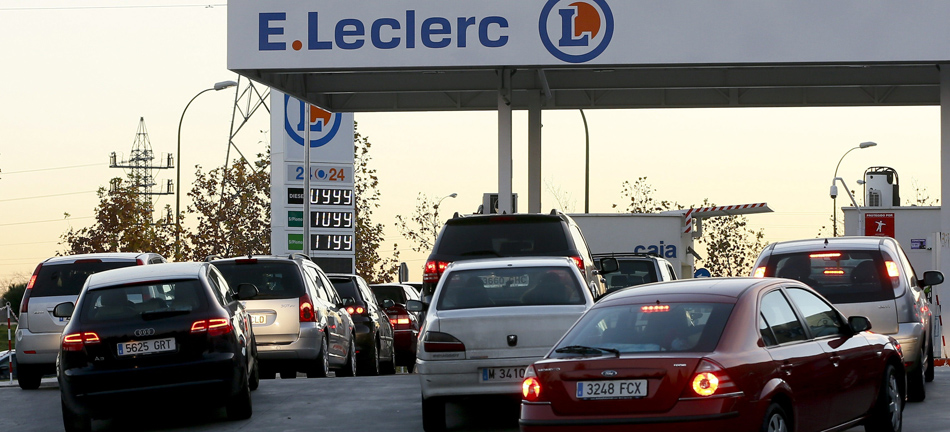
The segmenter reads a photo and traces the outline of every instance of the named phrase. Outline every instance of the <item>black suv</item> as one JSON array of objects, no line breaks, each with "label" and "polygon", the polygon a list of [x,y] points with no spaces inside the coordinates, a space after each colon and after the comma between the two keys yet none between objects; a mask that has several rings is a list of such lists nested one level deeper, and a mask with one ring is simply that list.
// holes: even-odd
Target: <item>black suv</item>
[{"label": "black suv", "polygon": [[352,316],[356,346],[357,371],[361,375],[395,374],[396,364],[394,341],[394,331],[389,317],[385,312],[382,305],[378,303],[367,283],[362,277],[354,274],[327,274],[329,279],[347,304],[346,310]]},{"label": "black suv", "polygon": [[579,227],[569,216],[554,210],[549,214],[528,214],[457,216],[447,221],[442,229],[424,268],[422,298],[431,297],[447,265],[455,261],[492,257],[529,256],[563,256],[572,258],[585,278],[587,286],[596,300],[607,291],[601,274],[616,271],[616,261],[609,257],[601,266],[602,270],[598,270]]}]

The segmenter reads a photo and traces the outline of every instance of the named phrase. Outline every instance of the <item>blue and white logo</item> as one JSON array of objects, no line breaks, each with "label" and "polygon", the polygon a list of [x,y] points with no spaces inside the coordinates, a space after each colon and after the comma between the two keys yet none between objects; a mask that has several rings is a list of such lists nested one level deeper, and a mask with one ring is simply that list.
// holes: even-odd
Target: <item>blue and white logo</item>
[{"label": "blue and white logo", "polygon": [[546,49],[558,59],[571,63],[584,63],[594,59],[606,50],[614,32],[614,19],[606,0],[548,0],[541,12],[539,24],[540,37]]},{"label": "blue and white logo", "polygon": [[339,131],[342,115],[338,113],[333,113],[311,106],[309,122],[306,118],[306,107],[305,102],[291,97],[285,94],[284,99],[285,118],[284,127],[289,137],[300,146],[304,146],[305,128],[308,124],[310,128],[310,148],[317,148],[329,143]]}]

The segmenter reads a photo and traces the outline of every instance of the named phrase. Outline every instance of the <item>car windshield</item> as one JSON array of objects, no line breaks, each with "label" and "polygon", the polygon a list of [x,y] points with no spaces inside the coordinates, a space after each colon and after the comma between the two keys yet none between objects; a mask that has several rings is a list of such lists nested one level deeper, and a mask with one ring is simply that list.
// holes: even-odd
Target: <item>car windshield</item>
[{"label": "car windshield", "polygon": [[554,256],[571,254],[563,227],[559,220],[523,222],[508,222],[499,217],[500,222],[491,222],[497,219],[480,220],[481,223],[455,223],[445,227],[439,240],[436,253],[441,255],[475,257],[522,256],[543,255]]},{"label": "car windshield", "polygon": [[[645,353],[674,351],[687,352],[710,352],[715,350],[733,306],[729,303],[671,303],[667,304],[650,303],[646,304],[612,306],[592,309],[568,332],[552,354],[553,359],[615,350],[621,353]],[[589,347],[585,350],[573,349],[567,347]]]},{"label": "car windshield", "polygon": [[897,286],[897,279],[889,277],[885,262],[879,251],[873,250],[843,251],[823,251],[819,251],[784,254],[777,254],[771,257],[766,268],[765,276],[772,276],[798,280],[810,286],[833,303],[849,303],[894,300],[894,290]]},{"label": "car windshield", "polygon": [[442,286],[437,302],[439,310],[445,310],[509,306],[585,304],[581,283],[571,268],[563,267],[539,266],[541,267],[513,267],[456,271],[450,273]]},{"label": "car windshield", "polygon": [[371,290],[376,298],[378,303],[382,304],[383,300],[391,300],[395,303],[405,305],[407,300],[402,287],[396,286],[370,286]]},{"label": "car windshield", "polygon": [[92,260],[80,260],[74,263],[62,264],[45,264],[41,267],[30,293],[31,297],[58,296],[78,296],[89,275],[95,273],[118,268],[134,266],[135,261],[105,262],[96,259]]},{"label": "car windshield", "polygon": [[198,279],[164,281],[133,285],[95,289],[86,293],[81,306],[81,322],[86,323],[120,320],[135,318],[148,320],[206,310],[208,306],[206,291]]},{"label": "car windshield", "polygon": [[223,261],[214,263],[224,277],[229,286],[236,290],[240,283],[252,283],[258,288],[259,294],[253,299],[275,299],[298,298],[305,293],[302,280],[297,264],[291,261],[239,260]]}]

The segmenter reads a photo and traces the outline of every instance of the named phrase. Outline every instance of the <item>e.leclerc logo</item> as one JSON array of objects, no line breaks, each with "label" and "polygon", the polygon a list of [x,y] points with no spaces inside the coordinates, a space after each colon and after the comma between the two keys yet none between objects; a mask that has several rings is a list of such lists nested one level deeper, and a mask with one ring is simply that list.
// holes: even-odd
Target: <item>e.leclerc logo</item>
[{"label": "e.leclerc logo", "polygon": [[614,29],[613,15],[605,0],[548,0],[540,15],[539,30],[542,42],[547,50],[558,59],[571,63],[581,63],[588,62],[604,52],[610,42]]},{"label": "e.leclerc logo", "polygon": [[341,124],[341,114],[329,112],[315,107],[311,107],[309,122],[306,118],[306,109],[305,102],[293,98],[295,103],[291,103],[292,98],[285,93],[284,97],[285,119],[284,126],[288,136],[300,145],[304,145],[305,128],[309,123],[310,131],[310,147],[315,148],[320,147],[330,142],[338,132]]}]

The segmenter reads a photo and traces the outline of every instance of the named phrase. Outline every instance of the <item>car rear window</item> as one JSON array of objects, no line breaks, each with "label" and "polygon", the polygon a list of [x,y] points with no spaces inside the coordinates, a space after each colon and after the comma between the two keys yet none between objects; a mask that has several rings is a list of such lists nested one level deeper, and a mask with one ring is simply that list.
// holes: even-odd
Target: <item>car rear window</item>
[{"label": "car rear window", "polygon": [[516,219],[508,220],[503,217],[479,219],[476,223],[463,223],[447,224],[442,233],[435,253],[442,256],[469,257],[523,256],[540,255],[544,256],[561,255],[572,255],[562,223],[558,220],[522,221]]},{"label": "car rear window", "polygon": [[611,273],[607,276],[609,289],[614,289],[659,281],[653,261],[641,260],[635,260],[618,258],[618,262],[619,268],[618,272]]},{"label": "car rear window", "polygon": [[105,262],[98,260],[81,260],[73,263],[59,264],[44,264],[40,269],[30,295],[32,297],[63,296],[78,296],[89,275],[104,271],[137,265],[134,261]]},{"label": "car rear window", "polygon": [[362,302],[362,297],[359,293],[355,281],[349,278],[332,278],[331,276],[330,280],[333,284],[341,298],[352,298],[358,302]]},{"label": "car rear window", "polygon": [[391,300],[395,303],[405,305],[407,300],[403,288],[396,286],[371,286],[370,288],[376,298],[378,303],[382,304],[383,301],[387,299]]},{"label": "car rear window", "polygon": [[303,282],[297,264],[289,260],[285,262],[277,261],[254,260],[214,262],[215,267],[219,270],[232,290],[237,290],[240,283],[250,283],[255,285],[260,293],[252,299],[275,299],[298,298],[305,293]]},{"label": "car rear window", "polygon": [[880,252],[875,250],[860,250],[848,251],[823,250],[819,251],[772,255],[766,267],[765,276],[772,276],[798,280],[812,287],[832,303],[853,303],[891,300],[895,298],[894,288],[898,287],[896,279],[889,278],[884,259]]},{"label": "car rear window", "polygon": [[437,302],[439,310],[465,309],[491,307],[547,305],[585,304],[582,285],[570,268],[562,267],[540,266],[541,267],[519,267],[455,271],[448,275],[441,289]]},{"label": "car rear window", "polygon": [[[647,303],[632,305],[621,305],[591,309],[565,336],[556,349],[572,346],[591,347],[591,352],[597,352],[596,347],[617,350],[621,353],[647,353],[672,351],[687,352],[710,352],[715,350],[733,307],[732,303]],[[587,351],[570,349],[552,353],[554,358],[576,356]]]},{"label": "car rear window", "polygon": [[134,319],[152,320],[207,310],[209,304],[207,290],[198,279],[176,280],[95,289],[86,293],[81,306],[81,322],[87,323]]}]

